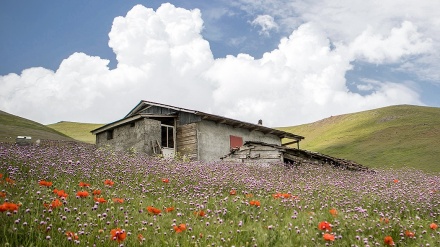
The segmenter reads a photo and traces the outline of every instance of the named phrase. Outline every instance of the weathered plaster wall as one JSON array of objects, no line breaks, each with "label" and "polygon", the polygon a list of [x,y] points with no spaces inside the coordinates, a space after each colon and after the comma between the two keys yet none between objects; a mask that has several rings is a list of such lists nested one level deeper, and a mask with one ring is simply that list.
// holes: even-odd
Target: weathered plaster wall
[{"label": "weathered plaster wall", "polygon": [[199,160],[208,161],[220,160],[220,157],[227,155],[230,151],[230,135],[239,136],[243,138],[243,142],[250,141],[255,141],[264,142],[270,144],[281,145],[280,138],[274,135],[266,135],[261,132],[257,131],[251,131],[244,129],[239,128],[235,128],[231,126],[223,124],[218,124],[211,121],[202,121],[197,124],[197,134],[199,154]]},{"label": "weathered plaster wall", "polygon": [[125,151],[134,148],[138,152],[144,152],[148,154],[152,154],[152,145],[156,140],[161,141],[160,122],[155,120],[147,119],[143,119],[135,122],[134,127],[129,123],[118,127],[113,130],[113,139],[107,140],[107,133],[105,132],[101,133],[97,135],[97,146],[102,147],[108,145],[116,151]]}]

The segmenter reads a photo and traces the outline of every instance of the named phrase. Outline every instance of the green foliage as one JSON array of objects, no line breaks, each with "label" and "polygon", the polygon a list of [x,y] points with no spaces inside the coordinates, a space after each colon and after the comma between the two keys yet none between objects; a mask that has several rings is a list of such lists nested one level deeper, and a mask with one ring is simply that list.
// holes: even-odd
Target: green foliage
[{"label": "green foliage", "polygon": [[300,148],[323,153],[340,158],[352,160],[369,167],[378,168],[389,168],[412,167],[429,172],[440,172],[440,153],[437,149],[440,145],[440,108],[404,105],[398,105],[356,113],[330,117],[313,123],[297,126],[280,128],[280,129],[307,137],[300,144]]}]

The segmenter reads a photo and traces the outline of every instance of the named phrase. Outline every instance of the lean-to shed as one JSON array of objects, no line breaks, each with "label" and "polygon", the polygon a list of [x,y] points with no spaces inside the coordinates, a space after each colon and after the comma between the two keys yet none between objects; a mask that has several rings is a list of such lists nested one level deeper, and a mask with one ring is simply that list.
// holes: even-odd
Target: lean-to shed
[{"label": "lean-to shed", "polygon": [[209,161],[218,160],[228,154],[234,148],[241,147],[245,141],[254,141],[277,145],[282,145],[282,138],[290,139],[285,144],[297,143],[299,149],[299,143],[304,137],[287,132],[263,126],[259,124],[254,124],[193,110],[147,101],[140,101],[125,117],[120,120],[105,125],[92,131],[96,136],[96,145],[100,147],[108,145],[117,151],[132,149],[149,154],[162,154],[167,157],[171,157],[178,153],[194,160]]}]

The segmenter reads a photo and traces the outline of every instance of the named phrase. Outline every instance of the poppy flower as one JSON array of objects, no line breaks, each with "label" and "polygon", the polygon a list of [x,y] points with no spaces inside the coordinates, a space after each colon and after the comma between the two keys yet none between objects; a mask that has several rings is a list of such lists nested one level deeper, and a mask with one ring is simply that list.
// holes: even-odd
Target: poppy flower
[{"label": "poppy flower", "polygon": [[335,236],[331,234],[327,233],[326,232],[323,236],[324,240],[327,241],[333,241],[335,240]]},{"label": "poppy flower", "polygon": [[91,185],[89,183],[81,182],[79,184],[80,187],[88,187]]},{"label": "poppy flower", "polygon": [[39,184],[40,186],[51,187],[53,183],[48,181],[42,180],[38,182],[40,183]]},{"label": "poppy flower", "polygon": [[116,203],[123,203],[124,201],[124,199],[120,198],[113,198],[112,201]]},{"label": "poppy flower", "polygon": [[260,205],[260,201],[256,200],[252,200],[248,203],[252,206],[260,207],[261,203]]},{"label": "poppy flower", "polygon": [[61,207],[63,205],[61,201],[58,199],[54,199],[56,200],[53,200],[50,206],[53,208]]},{"label": "poppy flower", "polygon": [[105,185],[112,186],[114,185],[114,182],[112,180],[106,179],[104,182]]},{"label": "poppy flower", "polygon": [[435,223],[431,223],[429,226],[432,230],[436,230],[438,227],[439,226]]},{"label": "poppy flower", "polygon": [[176,233],[178,233],[182,232],[186,230],[186,226],[185,224],[181,224],[177,226],[175,226],[173,227]]},{"label": "poppy flower", "polygon": [[161,210],[157,208],[150,206],[148,206],[147,209],[148,212],[152,214],[155,214],[156,215],[161,213]]},{"label": "poppy flower", "polygon": [[93,193],[93,195],[100,195],[101,194],[101,190],[94,190]]},{"label": "poppy flower", "polygon": [[6,182],[12,185],[13,184],[15,184],[15,180],[12,179],[8,177],[5,179]]},{"label": "poppy flower", "polygon": [[169,183],[171,181],[167,178],[162,178],[162,182],[167,183]]},{"label": "poppy flower", "polygon": [[253,194],[246,194],[245,197],[248,198],[252,198],[253,196]]},{"label": "poppy flower", "polygon": [[101,197],[101,198],[94,197],[94,200],[99,203],[106,203],[106,200],[105,199]]},{"label": "poppy flower", "polygon": [[18,211],[19,207],[19,205],[14,203],[6,202],[4,202],[4,203],[0,205],[0,212],[11,211],[9,212]]},{"label": "poppy flower", "polygon": [[394,242],[391,236],[386,236],[384,239],[384,244],[390,246],[394,246]]},{"label": "poppy flower", "polygon": [[86,191],[78,191],[76,195],[78,196],[76,197],[84,198],[89,196],[89,193]]},{"label": "poppy flower", "polygon": [[336,209],[334,208],[333,208],[329,210],[329,213],[333,216],[337,216],[338,213]]},{"label": "poppy flower", "polygon": [[398,179],[394,179],[393,181],[394,183],[398,183],[400,181]]},{"label": "poppy flower", "polygon": [[73,240],[78,240],[79,238],[77,234],[73,232],[69,231],[68,230],[65,234],[67,238],[69,238]]},{"label": "poppy flower", "polygon": [[68,195],[64,190],[60,190],[54,189],[54,193],[57,194],[58,197],[63,198],[61,197],[67,198],[68,196]]},{"label": "poppy flower", "polygon": [[318,224],[318,229],[321,230],[327,231],[331,232],[332,230],[331,224],[330,223],[326,221],[323,221]]},{"label": "poppy flower", "polygon": [[143,242],[145,239],[142,234],[138,234],[138,236],[137,237],[140,242]]},{"label": "poppy flower", "polygon": [[174,207],[169,207],[165,209],[165,212],[170,212],[174,211]]},{"label": "poppy flower", "polygon": [[389,219],[387,218],[380,218],[380,222],[387,224],[389,223]]},{"label": "poppy flower", "polygon": [[205,216],[205,213],[202,209],[201,211],[197,211],[193,213],[198,216],[203,217]]},{"label": "poppy flower", "polygon": [[237,194],[236,190],[232,190],[228,193],[231,195],[236,195]]},{"label": "poppy flower", "polygon": [[408,230],[405,231],[405,236],[410,238],[414,238],[415,237],[415,233]]},{"label": "poppy flower", "polygon": [[0,197],[6,197],[7,193],[5,192],[0,191]]},{"label": "poppy flower", "polygon": [[111,240],[115,241],[120,242],[124,241],[126,237],[126,233],[125,230],[118,228],[114,229],[112,229],[110,233],[111,235]]}]

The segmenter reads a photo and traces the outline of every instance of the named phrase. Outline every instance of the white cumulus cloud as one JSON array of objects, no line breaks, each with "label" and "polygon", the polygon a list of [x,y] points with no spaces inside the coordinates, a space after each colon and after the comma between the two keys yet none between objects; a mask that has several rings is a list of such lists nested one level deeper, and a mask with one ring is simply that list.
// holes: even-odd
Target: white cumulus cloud
[{"label": "white cumulus cloud", "polygon": [[[262,58],[257,59],[247,54],[214,59],[208,41],[202,37],[203,22],[199,9],[188,10],[168,4],[164,4],[156,10],[137,5],[124,16],[115,18],[109,36],[109,45],[116,54],[117,68],[109,69],[107,60],[77,52],[64,60],[56,71],[39,68],[30,68],[19,74],[0,75],[0,109],[44,123],[51,123],[63,120],[71,121],[107,123],[122,118],[141,100],[148,100],[212,113],[255,123],[261,118],[267,126],[279,126],[292,125],[314,121],[333,115],[364,110],[394,104],[422,104],[416,91],[406,84],[383,81],[375,84],[374,89],[363,95],[352,92],[348,89],[345,75],[352,67],[352,62],[358,59],[389,62],[408,55],[425,53],[430,43],[420,35],[413,24],[405,22],[378,36],[370,32],[362,32],[350,42],[332,43],[323,27],[313,22],[303,24],[281,40],[277,48],[264,54]],[[396,40],[400,43],[393,52],[384,50],[391,40]],[[376,47],[373,51],[362,45],[373,41]]]},{"label": "white cumulus cloud", "polygon": [[268,36],[271,30],[278,30],[278,25],[275,21],[273,17],[269,15],[259,15],[250,23],[255,26],[258,26],[262,29],[258,32],[261,34],[266,35]]}]

